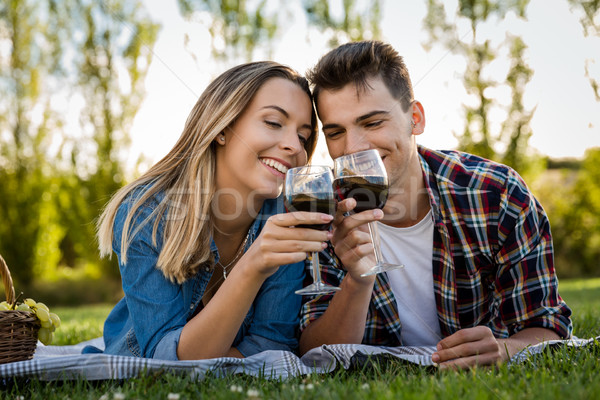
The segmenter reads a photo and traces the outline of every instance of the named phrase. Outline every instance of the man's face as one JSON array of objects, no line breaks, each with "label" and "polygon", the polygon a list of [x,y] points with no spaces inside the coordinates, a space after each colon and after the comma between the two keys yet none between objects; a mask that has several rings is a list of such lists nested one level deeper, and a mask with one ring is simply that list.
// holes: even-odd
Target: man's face
[{"label": "man's face", "polygon": [[[387,171],[391,193],[396,189],[406,188],[412,178],[423,179],[418,159],[415,135],[422,133],[424,126],[424,114],[421,104],[414,101],[406,112],[402,109],[400,101],[393,98],[380,77],[369,79],[367,89],[358,93],[355,84],[350,84],[339,90],[321,90],[318,100],[318,111],[330,155],[334,159],[340,156],[374,148],[379,151]],[[417,124],[413,129],[411,121]]]}]

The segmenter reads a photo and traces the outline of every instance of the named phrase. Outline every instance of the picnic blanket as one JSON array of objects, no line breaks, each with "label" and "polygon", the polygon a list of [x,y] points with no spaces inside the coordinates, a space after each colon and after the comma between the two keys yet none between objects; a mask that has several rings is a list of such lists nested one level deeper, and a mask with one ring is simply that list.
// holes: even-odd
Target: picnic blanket
[{"label": "picnic blanket", "polygon": [[[346,369],[363,365],[370,360],[382,357],[395,359],[427,367],[433,367],[431,356],[435,350],[434,346],[413,347],[409,346],[393,347],[385,347],[350,344],[325,345],[311,350],[301,357],[287,351],[266,351],[243,359],[227,357],[190,361],[171,361],[102,354],[81,354],[82,348],[89,344],[102,349],[104,345],[102,337],[71,346],[45,346],[39,343],[32,360],[0,364],[0,380],[15,377],[37,378],[44,381],[82,379],[93,380],[122,379],[132,378],[143,373],[167,372],[185,374],[201,379],[210,371],[212,376],[224,376],[230,374],[245,374],[272,379],[286,378],[316,373],[329,373],[340,367]],[[518,364],[528,359],[531,355],[541,353],[548,347],[572,346],[577,347],[600,343],[600,336],[589,339],[554,340],[531,346],[513,356],[508,364]]]}]

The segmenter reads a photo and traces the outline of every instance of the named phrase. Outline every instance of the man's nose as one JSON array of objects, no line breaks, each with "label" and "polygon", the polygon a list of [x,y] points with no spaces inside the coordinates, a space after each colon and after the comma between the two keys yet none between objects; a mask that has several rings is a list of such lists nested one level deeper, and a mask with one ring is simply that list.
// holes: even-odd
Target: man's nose
[{"label": "man's nose", "polygon": [[344,151],[345,155],[354,153],[370,149],[371,145],[366,135],[362,131],[358,130],[349,130],[346,135],[346,141]]}]

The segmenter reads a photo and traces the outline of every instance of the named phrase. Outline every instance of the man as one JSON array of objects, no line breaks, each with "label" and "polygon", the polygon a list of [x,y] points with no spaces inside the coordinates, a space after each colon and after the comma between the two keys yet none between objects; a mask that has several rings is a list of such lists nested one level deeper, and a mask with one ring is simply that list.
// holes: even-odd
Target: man
[{"label": "man", "polygon": [[[321,253],[322,277],[326,283],[342,287],[338,293],[309,299],[302,309],[300,352],[323,344],[352,343],[393,346],[404,345],[433,345],[438,347],[431,360],[444,368],[461,368],[501,363],[526,346],[546,340],[571,337],[571,311],[558,294],[549,222],[544,211],[518,174],[508,167],[469,154],[452,151],[433,151],[416,144],[415,137],[425,131],[425,109],[414,97],[409,75],[403,60],[390,45],[374,41],[347,43],[327,53],[307,76],[314,86],[315,103],[331,158],[369,149],[378,149],[387,170],[390,190],[384,209],[350,213],[357,203],[351,198],[339,202],[330,247]],[[383,255],[386,262],[401,262],[405,268],[367,277],[361,277],[374,263],[373,248],[367,227],[368,221],[378,221]]]}]

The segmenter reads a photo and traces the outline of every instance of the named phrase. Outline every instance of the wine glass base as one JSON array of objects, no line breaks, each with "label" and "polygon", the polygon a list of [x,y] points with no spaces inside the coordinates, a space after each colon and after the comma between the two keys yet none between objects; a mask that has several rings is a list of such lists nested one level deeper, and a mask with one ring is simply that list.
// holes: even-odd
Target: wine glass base
[{"label": "wine glass base", "polygon": [[341,290],[341,288],[321,283],[322,282],[316,282],[299,290],[295,291],[296,294],[301,295],[311,295],[326,294],[334,292]]},{"label": "wine glass base", "polygon": [[394,264],[385,263],[374,266],[373,268],[359,276],[364,277],[377,274],[384,272],[390,271],[395,269],[399,269],[404,267],[404,265],[400,264]]}]

